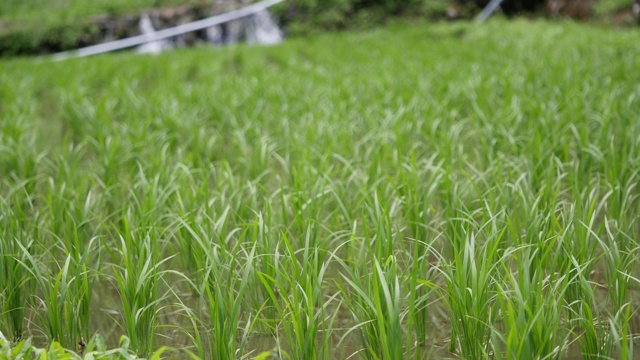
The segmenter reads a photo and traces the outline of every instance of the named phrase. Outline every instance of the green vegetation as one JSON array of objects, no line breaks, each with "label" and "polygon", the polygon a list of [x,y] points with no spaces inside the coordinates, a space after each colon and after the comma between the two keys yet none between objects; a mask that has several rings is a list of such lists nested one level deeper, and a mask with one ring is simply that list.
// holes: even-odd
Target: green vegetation
[{"label": "green vegetation", "polygon": [[[156,26],[165,27],[207,16],[210,12],[211,2],[207,0],[6,0],[0,3],[0,56],[44,54],[73,49],[102,42],[108,39],[128,37],[138,33],[137,20],[141,13],[164,8],[161,24]],[[489,0],[288,0],[270,9],[289,36],[308,35],[329,30],[360,29],[371,29],[398,18],[440,20],[450,18],[469,19],[476,15]],[[631,0],[598,0],[594,2],[584,2],[579,6],[556,4],[562,15],[585,20],[591,13],[597,22],[631,27],[635,23],[630,13]],[[508,16],[542,15],[547,0],[508,0],[501,5],[502,13]],[[186,6],[181,9],[191,14],[185,17],[173,17],[169,16],[176,6]],[[244,0],[223,0],[242,4]]]},{"label": "green vegetation", "polygon": [[[100,336],[96,336],[87,344],[82,344],[77,353],[64,348],[57,342],[53,342],[48,348],[39,348],[33,345],[30,339],[20,341],[13,346],[9,341],[0,337],[0,360],[20,360],[24,359],[51,360],[115,359],[124,360],[136,360],[139,358],[129,350],[129,339],[124,336],[121,339],[119,348],[107,350],[104,340]],[[166,348],[161,348],[150,357],[150,360],[159,360],[167,350]]]},{"label": "green vegetation", "polygon": [[401,359],[435,358],[554,359],[580,355],[585,359],[633,358],[633,335],[638,333],[640,207],[638,183],[640,179],[640,85],[638,31],[590,28],[570,23],[492,21],[485,26],[405,24],[374,31],[291,40],[280,46],[185,50],[150,57],[123,53],[61,62],[27,59],[4,60],[0,79],[0,329],[14,345],[25,338],[40,347],[75,349],[79,340],[105,337],[104,344],[91,349],[145,357],[166,346],[180,349],[182,358],[297,359]]},{"label": "green vegetation", "polygon": [[65,23],[76,22],[87,18],[94,15],[109,14],[118,14],[150,8],[174,5],[196,3],[198,0],[95,0],[91,1],[75,0],[5,0],[0,3],[0,19],[10,22],[15,22],[20,24],[25,23],[29,25],[48,23]]},{"label": "green vegetation", "polygon": [[629,9],[631,1],[623,0],[600,0],[595,4],[594,11],[599,14],[611,14],[624,9]]},{"label": "green vegetation", "polygon": [[119,15],[131,13],[135,14],[144,9],[175,5],[185,5],[202,3],[195,0],[94,0],[90,1],[76,0],[3,0],[0,4],[0,55],[15,55],[54,52],[67,49],[73,49],[88,43],[96,43],[102,41],[100,30],[97,25],[92,23],[92,18],[98,15]]},{"label": "green vegetation", "polygon": [[636,17],[632,12],[632,6],[633,1],[619,0],[599,0],[594,7],[594,15],[599,18],[601,23],[619,26],[635,26],[640,25],[640,19]]},{"label": "green vegetation", "polygon": [[[100,15],[111,15],[112,19],[124,18],[128,15],[134,17],[146,9],[168,7],[179,5],[191,5],[200,17],[207,15],[212,5],[210,1],[200,0],[98,0],[91,1],[72,0],[8,0],[0,3],[0,55],[18,55],[46,53],[72,49],[104,41],[105,34],[101,33],[101,25],[91,20]],[[442,18],[447,8],[452,4],[454,0],[377,0],[373,1],[351,0],[290,0],[271,9],[290,34],[300,34],[326,29],[373,27],[392,16],[409,14]],[[121,28],[114,37],[126,37]],[[133,25],[133,34],[138,31],[134,20]],[[225,0],[230,3],[236,2],[242,4],[239,0]]]}]

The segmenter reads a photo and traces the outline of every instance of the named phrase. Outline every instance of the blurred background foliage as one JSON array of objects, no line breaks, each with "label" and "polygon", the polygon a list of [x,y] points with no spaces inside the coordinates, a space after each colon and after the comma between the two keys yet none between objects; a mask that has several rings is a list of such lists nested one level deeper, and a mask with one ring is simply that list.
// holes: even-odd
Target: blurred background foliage
[{"label": "blurred background foliage", "polygon": [[[147,9],[186,6],[210,9],[214,1],[208,0],[1,0],[0,5],[0,55],[15,55],[53,52],[71,49],[102,41],[99,27],[95,20],[98,15],[114,17],[133,14],[138,15]],[[451,20],[472,18],[491,0],[289,0],[271,8],[288,35],[307,35],[315,32],[374,27],[394,18],[414,18],[434,20]],[[632,24],[631,7],[634,0],[504,0],[500,13],[506,16],[542,16],[551,17],[560,16],[581,19],[597,19],[616,24]],[[257,0],[222,0],[236,3],[239,7],[244,3]]]}]

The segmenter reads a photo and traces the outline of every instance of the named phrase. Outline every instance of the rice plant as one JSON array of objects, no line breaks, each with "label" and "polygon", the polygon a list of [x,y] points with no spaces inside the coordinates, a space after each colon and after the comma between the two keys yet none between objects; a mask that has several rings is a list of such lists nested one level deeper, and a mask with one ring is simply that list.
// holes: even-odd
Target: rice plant
[{"label": "rice plant", "polygon": [[112,358],[319,359],[496,359],[633,358],[637,336],[640,140],[637,30],[596,28],[584,24],[498,19],[479,26],[467,23],[397,23],[369,31],[323,34],[270,47],[196,48],[148,57],[125,53],[58,62],[41,59],[2,59],[0,75],[0,330],[6,338],[2,352],[58,353],[59,348]]}]

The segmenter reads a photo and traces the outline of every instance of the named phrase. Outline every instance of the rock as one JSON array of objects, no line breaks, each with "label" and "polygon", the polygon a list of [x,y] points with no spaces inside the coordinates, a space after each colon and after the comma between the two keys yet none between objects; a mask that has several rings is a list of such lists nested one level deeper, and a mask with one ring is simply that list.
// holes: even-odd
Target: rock
[{"label": "rock", "polygon": [[223,25],[224,33],[224,44],[234,44],[238,42],[242,39],[244,35],[245,25],[245,21],[246,20],[243,19],[231,21]]},{"label": "rock", "polygon": [[459,18],[460,16],[460,12],[457,6],[449,6],[446,11],[445,15],[448,20],[455,20]]},{"label": "rock", "polygon": [[208,41],[214,45],[222,45],[224,42],[224,36],[222,27],[218,25],[214,26],[213,26],[206,29],[206,35],[205,35]]},{"label": "rock", "polygon": [[281,31],[267,10],[263,10],[250,17],[246,23],[246,39],[248,43],[267,45],[277,44],[281,42],[283,37]]},{"label": "rock", "polygon": [[172,19],[175,15],[175,9],[171,8],[167,8],[169,9],[164,9],[160,11],[160,15],[163,20],[168,21]]},{"label": "rock", "polygon": [[[136,48],[136,52],[141,53],[147,53],[156,54],[169,49],[173,48],[173,44],[167,40],[157,40],[141,45]],[[149,15],[145,13],[141,17],[139,26],[141,34],[147,35],[151,35],[156,32]]]}]

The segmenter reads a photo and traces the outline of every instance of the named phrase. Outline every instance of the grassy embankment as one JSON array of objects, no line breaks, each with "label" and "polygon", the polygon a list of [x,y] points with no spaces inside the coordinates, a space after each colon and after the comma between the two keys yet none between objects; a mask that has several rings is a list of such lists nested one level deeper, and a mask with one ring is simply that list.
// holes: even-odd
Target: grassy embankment
[{"label": "grassy embankment", "polygon": [[78,339],[100,333],[112,347],[123,334],[141,357],[164,345],[187,348],[202,358],[239,358],[269,351],[278,358],[311,359],[345,358],[355,352],[363,359],[442,357],[515,359],[632,357],[632,333],[637,331],[639,260],[640,85],[638,32],[541,22],[496,22],[478,28],[464,24],[397,26],[369,32],[328,35],[267,48],[193,49],[153,57],[118,54],[55,63],[34,59],[2,61],[0,83],[0,329],[8,338],[30,337],[41,346],[56,341],[73,350]]},{"label": "grassy embankment", "polygon": [[177,5],[204,4],[199,0],[93,0],[89,1],[79,0],[2,0],[0,4],[0,55],[5,56],[56,52],[63,50],[68,50],[102,41],[99,27],[91,20],[97,16],[108,15],[116,17],[126,14],[136,14],[146,9]]}]

